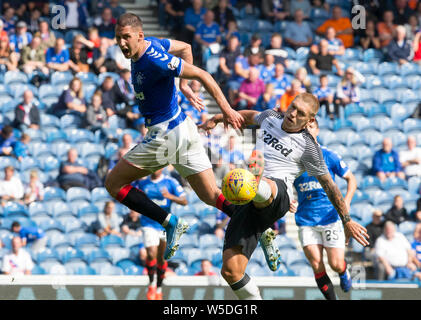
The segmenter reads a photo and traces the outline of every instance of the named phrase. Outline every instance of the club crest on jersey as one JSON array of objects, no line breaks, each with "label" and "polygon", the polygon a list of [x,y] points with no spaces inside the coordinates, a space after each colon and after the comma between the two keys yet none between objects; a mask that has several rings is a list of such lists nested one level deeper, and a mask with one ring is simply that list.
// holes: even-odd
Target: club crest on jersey
[{"label": "club crest on jersey", "polygon": [[170,62],[169,62],[167,66],[168,66],[169,69],[174,70],[177,68],[180,62],[180,61],[177,57],[173,57]]},{"label": "club crest on jersey", "polygon": [[136,81],[138,85],[142,85],[144,79],[145,79],[144,75],[140,72],[139,71],[136,75]]}]

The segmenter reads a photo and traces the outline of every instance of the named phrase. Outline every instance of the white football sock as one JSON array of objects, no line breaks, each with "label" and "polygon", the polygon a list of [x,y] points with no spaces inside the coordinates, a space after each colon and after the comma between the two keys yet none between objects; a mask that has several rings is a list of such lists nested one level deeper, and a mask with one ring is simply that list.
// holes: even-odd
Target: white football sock
[{"label": "white football sock", "polygon": [[230,286],[235,294],[239,299],[240,300],[262,300],[259,289],[252,279],[245,273],[243,277],[238,281],[230,285]]},{"label": "white football sock", "polygon": [[171,214],[168,214],[168,215],[164,221],[161,225],[165,228],[168,224],[171,217]]},{"label": "white football sock", "polygon": [[[253,201],[258,202],[264,202],[270,199],[272,192],[271,186],[267,181],[263,180],[261,180],[258,187],[258,190],[255,197],[254,196]],[[274,196],[274,198],[275,198],[277,194],[277,189]],[[276,190],[277,188],[277,187],[275,183]]]}]

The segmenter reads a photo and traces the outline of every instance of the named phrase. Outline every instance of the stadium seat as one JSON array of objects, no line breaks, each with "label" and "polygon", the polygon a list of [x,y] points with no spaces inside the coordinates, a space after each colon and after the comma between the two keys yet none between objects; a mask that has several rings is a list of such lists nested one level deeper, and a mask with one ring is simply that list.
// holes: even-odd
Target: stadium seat
[{"label": "stadium seat", "polygon": [[15,202],[11,202],[9,201],[4,205],[3,210],[3,214],[5,218],[10,218],[25,217],[29,217],[29,213],[26,207],[22,204]]},{"label": "stadium seat", "polygon": [[124,273],[122,269],[116,266],[105,266],[99,269],[99,274],[102,275],[106,275],[115,276],[124,275]]},{"label": "stadium seat", "polygon": [[397,177],[392,177],[394,178],[388,178],[382,185],[383,190],[388,191],[390,191],[394,189],[408,189],[408,185],[406,181]]},{"label": "stadium seat", "polygon": [[65,72],[61,72],[57,71],[53,73],[52,73],[50,82],[52,86],[62,85],[66,85],[66,87],[73,78],[73,76],[71,72],[69,71]]},{"label": "stadium seat", "polygon": [[97,206],[90,204],[92,205],[89,205],[79,209],[77,213],[79,220],[86,224],[88,226],[89,226],[98,219],[98,214],[100,211]]},{"label": "stadium seat", "polygon": [[296,251],[289,251],[287,255],[285,256],[284,260],[285,262],[289,269],[292,265],[300,263],[308,263],[306,258],[303,252],[298,250]]},{"label": "stadium seat", "polygon": [[115,82],[116,81],[120,78],[118,77],[120,77],[118,73],[110,72],[103,72],[98,75],[98,85],[101,85],[105,78],[109,76],[113,78]]},{"label": "stadium seat", "polygon": [[383,85],[382,79],[375,75],[371,74],[373,75],[366,75],[366,77],[365,81],[362,85],[363,88],[368,89],[372,89],[380,87],[384,86]]},{"label": "stadium seat", "polygon": [[[143,243],[143,238],[138,236],[128,235],[125,238],[125,244],[126,248],[130,248],[134,246],[138,247],[139,245]],[[184,236],[181,238],[182,239]]]},{"label": "stadium seat", "polygon": [[66,273],[70,275],[75,275],[77,271],[78,270],[82,270],[86,268],[87,268],[87,264],[85,261],[81,260],[73,260],[63,264],[66,270]]},{"label": "stadium seat", "polygon": [[411,63],[407,63],[400,65],[398,71],[401,77],[406,77],[416,75],[420,74],[419,73],[419,67],[416,63],[410,62]]},{"label": "stadium seat", "polygon": [[380,191],[382,188],[382,184],[379,178],[378,178],[374,176],[366,176],[360,185],[361,189],[365,191],[372,190],[376,191]]},{"label": "stadium seat", "polygon": [[56,262],[61,263],[60,258],[55,250],[49,248],[45,248],[36,254],[36,260],[37,264],[40,264],[47,261],[52,261]]},{"label": "stadium seat", "polygon": [[184,236],[180,238],[179,243],[180,243],[180,247],[187,248],[198,248],[199,246],[199,240],[196,234],[185,234]]},{"label": "stadium seat", "polygon": [[74,128],[78,128],[82,126],[82,122],[83,122],[81,117],[76,115],[70,114],[64,114],[60,119],[60,125],[61,129]]},{"label": "stadium seat", "polygon": [[328,130],[321,130],[319,134],[318,139],[322,145],[327,145],[332,143],[339,142],[337,138],[336,137],[336,133],[332,131]]},{"label": "stadium seat", "polygon": [[417,119],[410,118],[403,121],[402,126],[403,132],[406,134],[416,133],[421,132],[421,120]]},{"label": "stadium seat", "polygon": [[56,200],[61,200],[65,201],[66,199],[66,193],[63,189],[56,187],[49,187],[49,186],[45,188],[44,193],[44,202],[46,202]]},{"label": "stadium seat", "polygon": [[314,272],[312,268],[307,264],[303,263],[299,263],[288,268],[294,273],[295,276],[304,277],[309,277],[314,278]]},{"label": "stadium seat", "polygon": [[73,248],[69,248],[69,249],[65,251],[62,257],[62,261],[65,265],[66,264],[70,262],[74,262],[77,261],[82,262],[86,262],[86,259],[83,252],[79,250]]},{"label": "stadium seat", "polygon": [[383,77],[391,75],[395,75],[399,74],[399,69],[397,63],[391,62],[383,62],[379,64],[377,69],[377,73],[379,77]]},{"label": "stadium seat", "polygon": [[108,262],[112,263],[112,261],[111,257],[106,250],[102,249],[99,249],[92,251],[88,257],[87,256],[87,260],[90,266],[93,262]]},{"label": "stadium seat", "polygon": [[393,90],[399,88],[406,88],[407,86],[403,78],[397,75],[393,75],[383,78],[383,85],[387,88],[391,90]]},{"label": "stadium seat", "polygon": [[373,150],[377,151],[377,150],[381,145],[382,142],[384,138],[383,135],[379,132],[377,131],[373,131],[375,132],[371,132],[370,135],[364,134],[363,137],[364,140],[367,145]]},{"label": "stadium seat", "polygon": [[247,274],[248,274],[255,277],[266,276],[271,276],[270,270],[266,267],[264,267],[259,264],[255,262],[250,261],[246,269]]},{"label": "stadium seat", "polygon": [[207,235],[202,235],[199,239],[199,248],[204,250],[205,249],[214,247],[215,248],[222,248],[223,244],[223,240],[219,238],[215,235],[211,234],[205,234]]},{"label": "stadium seat", "polygon": [[366,191],[366,192],[370,194],[370,198],[372,203],[374,206],[378,206],[382,204],[391,204],[393,201],[393,197],[388,193],[384,191],[379,191],[379,190],[371,192],[370,190]]},{"label": "stadium seat", "polygon": [[75,247],[83,251],[84,248],[90,248],[97,249],[99,246],[99,240],[97,236],[93,234],[86,233],[85,235],[79,238],[75,239]]},{"label": "stadium seat", "polygon": [[145,269],[141,266],[133,265],[135,266],[131,266],[123,270],[125,275],[143,275],[143,270]]},{"label": "stadium seat", "polygon": [[96,86],[98,82],[98,77],[94,74],[96,73],[88,72],[78,72],[75,76],[79,78],[82,81],[83,85],[84,86],[88,84],[93,84]]},{"label": "stadium seat", "polygon": [[408,191],[413,194],[416,194],[421,193],[421,177],[410,177],[408,180]]},{"label": "stadium seat", "polygon": [[127,260],[130,256],[130,249],[121,247],[107,247],[107,251],[110,255],[113,263],[115,266],[119,261],[123,260]]},{"label": "stadium seat", "polygon": [[399,88],[394,90],[394,94],[395,94],[397,98],[396,100],[402,104],[404,105],[407,104],[415,102],[419,102],[419,98],[418,97],[417,92],[411,89],[405,88]]},{"label": "stadium seat", "polygon": [[421,76],[419,75],[408,75],[410,76],[405,76],[404,81],[408,89],[416,90],[421,89]]},{"label": "stadium seat", "polygon": [[20,163],[19,162],[16,158],[9,156],[1,156],[0,159],[0,170],[2,170],[3,171],[5,167],[9,166],[13,166],[16,170],[17,169],[20,167]]},{"label": "stadium seat", "polygon": [[55,202],[53,202],[51,207],[52,211],[52,215],[54,219],[56,219],[60,217],[69,216],[74,216],[74,215],[71,208],[71,204],[65,202],[59,201]]},{"label": "stadium seat", "polygon": [[124,241],[120,236],[114,235],[109,235],[102,237],[100,241],[100,247],[106,250],[109,248],[117,247],[121,247],[121,248],[125,247],[125,245]]},{"label": "stadium seat", "polygon": [[45,269],[44,269],[41,267],[37,265],[36,265],[32,268],[31,273],[33,275],[45,275],[46,273]]},{"label": "stadium seat", "polygon": [[417,223],[412,221],[405,221],[401,223],[400,223],[398,227],[398,231],[402,233],[406,236],[413,234],[414,231]]},{"label": "stadium seat", "polygon": [[28,77],[24,72],[18,71],[8,71],[4,74],[4,78],[3,83],[7,86],[13,84],[20,84],[20,85],[29,83],[28,82]]},{"label": "stadium seat", "polygon": [[93,262],[90,264],[89,265],[90,268],[94,270],[97,275],[100,275],[101,273],[101,269],[109,267],[107,268],[109,268],[113,266],[111,262],[107,261],[101,261],[97,262]]},{"label": "stadium seat", "polygon": [[[66,143],[66,137],[65,132],[58,128],[52,127],[47,126],[47,127],[42,129],[43,132],[45,136],[44,139],[45,142],[50,144],[55,143],[53,144],[62,143]],[[59,122],[59,127],[60,125],[60,120],[58,120]]]},{"label": "stadium seat", "polygon": [[94,188],[91,192],[91,202],[93,203],[104,200],[106,201],[111,200],[111,197],[108,192],[104,187],[96,187],[98,188]]},{"label": "stadium seat", "polygon": [[31,218],[32,219],[37,216],[42,216],[51,215],[44,204],[45,203],[39,202],[33,202],[28,205],[28,213]]},{"label": "stadium seat", "polygon": [[361,190],[356,190],[352,199],[351,205],[352,204],[362,204],[360,203],[368,204],[370,203],[370,199],[367,193],[360,191]]},{"label": "stadium seat", "polygon": [[66,201],[69,203],[80,200],[85,200],[89,202],[91,201],[91,195],[89,190],[81,187],[72,187],[68,189],[66,193]]}]

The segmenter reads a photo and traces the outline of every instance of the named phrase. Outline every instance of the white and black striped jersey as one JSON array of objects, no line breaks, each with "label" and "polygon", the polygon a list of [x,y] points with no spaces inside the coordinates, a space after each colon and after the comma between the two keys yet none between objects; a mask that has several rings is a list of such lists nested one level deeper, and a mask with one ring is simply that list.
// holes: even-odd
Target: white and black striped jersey
[{"label": "white and black striped jersey", "polygon": [[329,173],[322,154],[320,147],[309,132],[305,129],[296,133],[288,133],[282,129],[283,116],[274,110],[267,110],[255,116],[255,123],[260,126],[257,137],[255,148],[263,152],[265,160],[265,166],[263,176],[269,178],[278,178],[284,180],[288,188],[289,199],[293,199],[293,181],[305,171],[311,176],[315,177]]}]

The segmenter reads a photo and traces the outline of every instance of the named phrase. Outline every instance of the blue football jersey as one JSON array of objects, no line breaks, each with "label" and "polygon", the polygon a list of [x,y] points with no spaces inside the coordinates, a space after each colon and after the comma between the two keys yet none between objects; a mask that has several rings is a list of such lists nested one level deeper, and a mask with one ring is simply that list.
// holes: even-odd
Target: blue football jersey
[{"label": "blue football jersey", "polygon": [[167,120],[173,117],[178,113],[179,109],[177,101],[177,90],[175,84],[174,78],[179,76],[182,71],[184,62],[181,58],[171,55],[168,51],[170,47],[170,39],[159,39],[151,37],[146,37],[145,39],[147,46],[144,54],[136,61],[131,63],[131,72],[132,82],[135,92],[135,97],[141,113],[145,118],[145,125],[150,126]]},{"label": "blue football jersey", "polygon": [[[163,197],[161,191],[165,187],[168,191],[168,192],[178,197],[186,195],[183,188],[176,179],[166,175],[162,175],[158,180],[152,181],[149,176],[145,179],[139,180],[132,184],[135,187],[143,191],[149,198],[163,209],[168,212],[170,212],[172,201]],[[161,224],[143,215],[141,217],[141,225],[144,227],[152,227],[159,230],[164,230]]]},{"label": "blue football jersey", "polygon": [[[298,207],[295,216],[296,224],[299,226],[307,226],[326,225],[335,222],[339,219],[339,216],[322,187],[315,177],[311,177],[305,172],[293,182],[297,191],[298,197]],[[322,153],[328,169],[333,179],[335,179],[335,175],[342,177],[350,170],[338,154],[324,147],[321,147]]]}]

